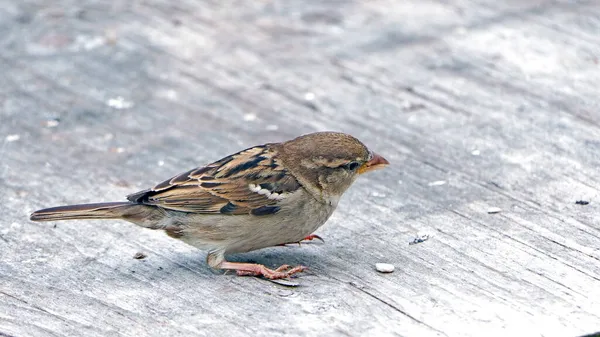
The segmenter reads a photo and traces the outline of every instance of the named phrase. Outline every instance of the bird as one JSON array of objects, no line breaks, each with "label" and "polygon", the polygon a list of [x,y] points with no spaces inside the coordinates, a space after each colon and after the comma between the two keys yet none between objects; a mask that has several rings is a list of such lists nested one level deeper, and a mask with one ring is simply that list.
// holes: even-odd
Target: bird
[{"label": "bird", "polygon": [[208,251],[206,261],[210,267],[219,270],[234,270],[239,276],[256,276],[272,280],[287,278],[308,268],[301,265],[293,267],[285,264],[272,270],[263,264],[227,261],[226,254],[251,252],[259,249],[321,238],[312,233],[325,223],[335,210],[342,195],[361,174],[385,167],[390,164],[385,158],[373,152],[355,137],[345,133],[328,131],[305,134],[293,139],[278,143],[268,143],[248,148],[204,166],[197,167],[162,182],[153,187],[127,196],[127,201],[69,205],[37,210],[30,215],[31,221],[52,221],[81,219],[115,219],[124,220],[145,228],[165,231],[167,235],[200,249]]}]

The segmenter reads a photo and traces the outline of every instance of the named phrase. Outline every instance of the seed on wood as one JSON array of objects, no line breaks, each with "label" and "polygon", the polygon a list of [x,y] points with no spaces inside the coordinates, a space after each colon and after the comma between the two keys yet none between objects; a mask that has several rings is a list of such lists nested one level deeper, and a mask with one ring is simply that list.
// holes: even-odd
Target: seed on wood
[{"label": "seed on wood", "polygon": [[389,273],[393,272],[395,268],[394,265],[386,263],[377,263],[376,262],[375,267],[378,272],[385,273]]}]

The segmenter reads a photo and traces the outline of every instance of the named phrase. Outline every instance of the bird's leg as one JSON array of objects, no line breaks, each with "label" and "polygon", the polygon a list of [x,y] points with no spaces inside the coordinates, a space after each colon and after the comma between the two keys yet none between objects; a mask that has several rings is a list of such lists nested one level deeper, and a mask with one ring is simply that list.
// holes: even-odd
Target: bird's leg
[{"label": "bird's leg", "polygon": [[291,242],[287,243],[279,244],[279,246],[284,246],[288,244],[292,244],[296,243],[299,245],[304,241],[311,241],[316,239],[319,240],[324,243],[324,239],[320,237],[321,236],[314,234],[310,234],[312,235],[309,235],[303,239],[299,241],[295,242]]},{"label": "bird's leg", "polygon": [[247,263],[231,262],[225,260],[223,252],[210,252],[207,258],[207,263],[212,267],[218,269],[235,270],[238,276],[262,276],[270,280],[288,278],[292,275],[307,269],[305,266],[290,267],[289,265],[283,265],[274,270],[260,264]]}]

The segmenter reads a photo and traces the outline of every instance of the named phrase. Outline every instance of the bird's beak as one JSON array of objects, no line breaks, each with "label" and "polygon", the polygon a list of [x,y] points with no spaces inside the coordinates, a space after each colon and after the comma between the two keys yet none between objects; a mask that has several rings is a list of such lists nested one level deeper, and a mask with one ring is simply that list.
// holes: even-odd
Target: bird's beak
[{"label": "bird's beak", "polygon": [[358,169],[358,173],[361,174],[378,169],[383,168],[388,165],[389,165],[389,163],[386,159],[381,156],[377,154],[373,154],[373,155],[372,159],[365,163]]}]

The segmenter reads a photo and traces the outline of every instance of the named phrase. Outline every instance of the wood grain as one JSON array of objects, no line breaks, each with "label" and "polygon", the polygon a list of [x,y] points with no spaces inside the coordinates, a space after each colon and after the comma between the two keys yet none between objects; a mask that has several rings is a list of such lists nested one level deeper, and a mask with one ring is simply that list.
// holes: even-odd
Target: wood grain
[{"label": "wood grain", "polygon": [[[600,39],[600,3],[593,1],[413,1],[177,1],[0,1],[0,203],[0,336],[177,336],[262,335],[437,336],[576,336],[600,331],[600,106],[598,98]],[[235,256],[235,261],[256,261],[273,267],[283,263],[308,265],[311,271],[297,279],[301,286],[292,289],[263,280],[215,273],[204,262],[205,254],[157,232],[114,221],[35,223],[28,221],[30,211],[59,204],[124,200],[125,195],[151,186],[171,176],[252,145],[283,140],[320,129],[349,132],[389,159],[393,166],[360,179],[344,197],[332,219],[318,231],[326,243],[273,248]],[[374,268],[379,261],[396,265],[395,273],[380,274]],[[413,246],[408,243],[423,233],[431,239]],[[148,257],[134,259],[139,251]]]}]

